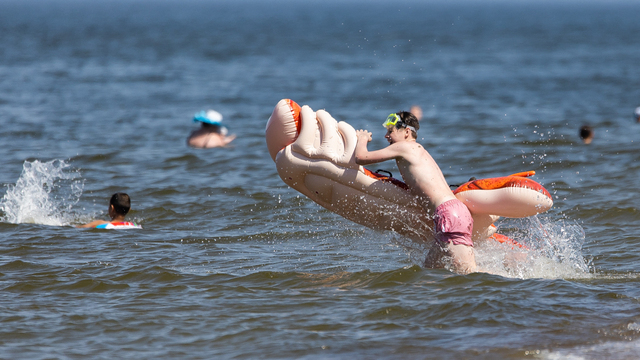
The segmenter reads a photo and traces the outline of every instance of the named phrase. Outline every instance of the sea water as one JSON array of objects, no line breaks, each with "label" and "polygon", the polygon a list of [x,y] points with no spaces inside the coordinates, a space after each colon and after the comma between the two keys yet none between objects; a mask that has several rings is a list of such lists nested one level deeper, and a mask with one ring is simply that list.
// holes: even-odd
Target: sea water
[{"label": "sea water", "polygon": [[[640,105],[640,74],[639,5],[630,1],[553,2],[399,1],[145,1],[5,0],[0,2],[0,269],[0,358],[59,358],[273,358],[282,359],[449,358],[634,359],[640,351],[640,217],[638,195],[640,125],[633,119],[633,109]],[[329,212],[282,183],[265,147],[264,128],[274,106],[283,97],[327,111],[337,119],[374,132],[369,149],[385,147],[383,121],[389,113],[420,105],[424,112],[418,139],[437,161],[450,184],[532,170],[554,198],[553,209],[526,219],[499,219],[497,227],[525,247],[489,242],[475,244],[478,263],[485,272],[466,275],[421,267],[428,248],[392,233],[377,233]],[[228,148],[201,150],[186,147],[186,136],[199,125],[192,123],[193,114],[211,108],[220,112],[235,139]],[[109,197],[120,190],[131,195],[132,209],[127,218],[144,226],[141,230],[111,231],[73,227],[97,219],[106,219]],[[577,130],[585,123],[596,129],[593,144],[582,145]],[[398,175],[393,161],[376,165]]]}]

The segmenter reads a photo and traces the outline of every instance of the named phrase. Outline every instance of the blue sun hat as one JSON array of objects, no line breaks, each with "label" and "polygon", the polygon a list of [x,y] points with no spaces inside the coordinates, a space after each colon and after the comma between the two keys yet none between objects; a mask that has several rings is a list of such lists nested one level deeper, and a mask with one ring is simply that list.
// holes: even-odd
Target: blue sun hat
[{"label": "blue sun hat", "polygon": [[194,115],[193,122],[200,122],[219,126],[221,134],[226,136],[228,132],[227,126],[220,124],[224,117],[219,112],[210,109],[206,111],[202,110]]},{"label": "blue sun hat", "polygon": [[221,122],[223,119],[223,115],[218,112],[214,110],[210,110],[206,111],[206,112],[203,110],[198,113],[195,114],[193,120],[195,122],[201,122],[216,125],[222,126]]}]

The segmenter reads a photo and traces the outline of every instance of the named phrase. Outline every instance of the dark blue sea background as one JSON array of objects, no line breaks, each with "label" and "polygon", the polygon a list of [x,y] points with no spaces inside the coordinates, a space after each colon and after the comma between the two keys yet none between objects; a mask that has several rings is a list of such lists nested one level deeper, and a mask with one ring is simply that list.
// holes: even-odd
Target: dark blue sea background
[{"label": "dark blue sea background", "polygon": [[[640,127],[632,115],[640,100],[640,3],[633,1],[392,1],[0,0],[0,359],[636,359],[640,351]],[[396,234],[372,231],[326,210],[281,182],[266,147],[264,128],[276,103],[284,97],[328,112],[336,119],[374,132],[370,149],[385,147],[383,121],[389,113],[420,105],[424,114],[418,140],[436,159],[450,184],[530,170],[555,198],[552,210],[527,219],[500,219],[498,229],[522,242],[542,242],[542,251],[528,253],[515,265],[504,265],[515,250],[496,243],[476,247],[478,263],[491,272],[459,275],[446,270],[422,268],[423,249]],[[186,146],[194,113],[208,109],[219,110],[235,139],[228,148],[201,150]],[[132,196],[130,218],[143,226],[141,230],[111,231],[73,227],[95,219],[106,219],[109,196],[119,190]],[[582,144],[577,131],[584,123],[593,126],[596,135],[591,145]],[[393,161],[374,166],[399,175]]]}]

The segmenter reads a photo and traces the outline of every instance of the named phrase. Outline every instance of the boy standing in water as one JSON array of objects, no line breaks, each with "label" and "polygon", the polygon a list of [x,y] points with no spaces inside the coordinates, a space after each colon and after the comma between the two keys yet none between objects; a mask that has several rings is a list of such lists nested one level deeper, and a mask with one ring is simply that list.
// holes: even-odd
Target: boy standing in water
[{"label": "boy standing in water", "polygon": [[116,193],[111,196],[108,212],[112,221],[96,220],[87,224],[75,226],[79,228],[103,228],[107,229],[114,228],[137,228],[141,227],[133,223],[124,221],[126,215],[130,209],[130,198],[128,194],[124,193]]},{"label": "boy standing in water", "polygon": [[443,267],[445,257],[450,257],[453,270],[459,273],[465,274],[477,271],[472,239],[473,219],[467,207],[455,197],[437,164],[427,151],[416,141],[419,127],[418,119],[409,112],[404,111],[389,115],[383,126],[387,128],[386,138],[390,145],[384,149],[368,152],[367,143],[372,140],[371,133],[365,130],[356,130],[357,142],[355,153],[355,160],[358,165],[365,165],[395,159],[399,170],[404,180],[413,194],[419,197],[422,206],[428,214],[433,214],[436,242],[429,252],[425,265],[429,267]]}]

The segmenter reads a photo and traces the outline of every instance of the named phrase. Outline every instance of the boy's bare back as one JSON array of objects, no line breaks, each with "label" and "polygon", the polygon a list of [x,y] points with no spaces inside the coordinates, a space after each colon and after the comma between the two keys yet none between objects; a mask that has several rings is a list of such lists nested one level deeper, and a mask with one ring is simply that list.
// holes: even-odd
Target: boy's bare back
[{"label": "boy's bare back", "polygon": [[404,180],[414,194],[423,198],[422,204],[427,212],[432,213],[438,206],[447,201],[456,198],[448,185],[439,167],[432,157],[421,145],[414,141],[402,141],[389,146],[397,146],[400,156],[396,157],[396,162],[399,170]]}]

